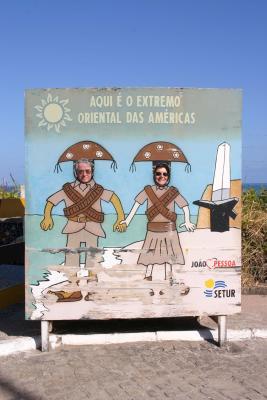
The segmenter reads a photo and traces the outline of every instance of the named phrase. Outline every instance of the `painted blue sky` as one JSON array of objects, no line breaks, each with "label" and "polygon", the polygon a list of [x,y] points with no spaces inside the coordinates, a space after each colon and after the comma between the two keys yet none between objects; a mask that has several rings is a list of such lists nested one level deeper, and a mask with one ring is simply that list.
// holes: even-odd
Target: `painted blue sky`
[{"label": "painted blue sky", "polygon": [[266,48],[267,26],[267,2],[263,0],[245,1],[218,0],[188,1],[173,0],[97,1],[78,0],[74,1],[61,0],[55,1],[11,0],[1,4],[0,25],[1,73],[0,79],[1,85],[0,103],[1,115],[0,123],[1,141],[0,178],[10,181],[9,174],[13,175],[18,182],[24,183],[24,90],[29,88],[64,87],[170,87],[241,88],[243,92],[243,178],[245,182],[267,182],[266,146],[267,142],[266,117],[267,61]]}]

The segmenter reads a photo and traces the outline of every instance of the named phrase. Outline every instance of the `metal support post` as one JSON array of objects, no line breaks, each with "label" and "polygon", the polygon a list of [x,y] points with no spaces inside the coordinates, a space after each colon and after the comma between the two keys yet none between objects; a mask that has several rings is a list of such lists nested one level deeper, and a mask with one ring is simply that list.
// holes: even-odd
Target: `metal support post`
[{"label": "metal support post", "polygon": [[49,323],[48,327],[49,333],[52,333],[53,329],[53,321],[48,321]]},{"label": "metal support post", "polygon": [[218,342],[220,347],[226,342],[227,338],[227,328],[226,319],[226,315],[220,315],[222,316],[218,316]]},{"label": "metal support post", "polygon": [[49,321],[41,321],[41,350],[44,352],[48,352],[49,350]]}]

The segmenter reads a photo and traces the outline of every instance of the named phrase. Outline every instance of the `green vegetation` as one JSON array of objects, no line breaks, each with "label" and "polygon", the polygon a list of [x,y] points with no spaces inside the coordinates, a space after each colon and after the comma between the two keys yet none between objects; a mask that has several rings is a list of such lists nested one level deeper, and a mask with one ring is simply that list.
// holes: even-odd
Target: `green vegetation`
[{"label": "green vegetation", "polygon": [[3,179],[3,183],[4,184],[0,185],[0,199],[19,198],[20,196],[20,187],[17,183],[12,174],[10,172],[10,176],[12,183],[10,186],[6,180],[6,184],[5,181],[5,179]]},{"label": "green vegetation", "polygon": [[4,187],[1,187],[0,185],[0,199],[17,198],[21,197],[20,196],[20,194],[18,188],[16,187],[13,188],[8,190]]},{"label": "green vegetation", "polygon": [[266,282],[267,278],[267,190],[262,189],[259,193],[253,189],[249,189],[243,193],[242,202],[243,200],[242,221],[242,286],[245,287],[257,285]]}]

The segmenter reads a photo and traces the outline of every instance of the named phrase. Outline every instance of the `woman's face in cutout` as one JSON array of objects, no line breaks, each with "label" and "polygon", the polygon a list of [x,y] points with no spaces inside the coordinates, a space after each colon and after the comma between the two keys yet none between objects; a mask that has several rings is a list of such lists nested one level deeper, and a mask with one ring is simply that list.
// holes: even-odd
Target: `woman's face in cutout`
[{"label": "woman's face in cutout", "polygon": [[164,167],[160,167],[156,168],[154,173],[155,181],[156,185],[160,187],[163,187],[167,185],[169,181],[169,175],[167,169]]}]

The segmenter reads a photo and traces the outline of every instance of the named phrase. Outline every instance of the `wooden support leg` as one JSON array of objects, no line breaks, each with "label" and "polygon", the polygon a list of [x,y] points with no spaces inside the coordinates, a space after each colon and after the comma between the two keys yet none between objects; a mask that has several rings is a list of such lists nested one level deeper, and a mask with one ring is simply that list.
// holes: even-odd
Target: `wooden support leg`
[{"label": "wooden support leg", "polygon": [[48,352],[49,350],[49,321],[41,321],[41,350],[44,352]]},{"label": "wooden support leg", "polygon": [[224,315],[220,315],[222,316],[218,316],[218,342],[220,347],[226,342],[227,338],[227,333],[226,316]]}]

